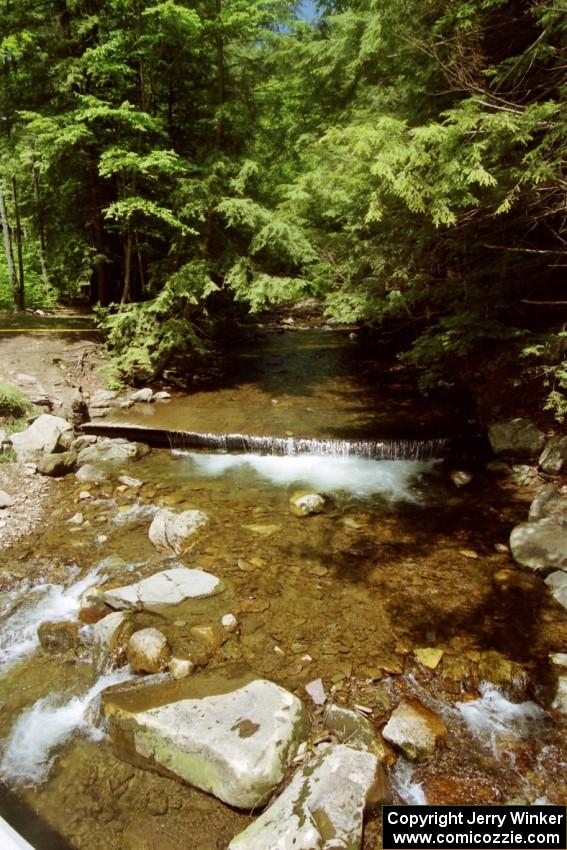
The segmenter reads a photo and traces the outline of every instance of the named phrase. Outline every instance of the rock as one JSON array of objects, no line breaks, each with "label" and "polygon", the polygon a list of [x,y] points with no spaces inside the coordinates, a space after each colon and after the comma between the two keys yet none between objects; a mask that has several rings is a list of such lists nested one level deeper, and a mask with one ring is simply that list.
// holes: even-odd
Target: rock
[{"label": "rock", "polygon": [[72,471],[77,459],[77,454],[71,450],[64,452],[45,455],[39,458],[37,465],[37,472],[47,476],[60,477],[65,475]]},{"label": "rock", "polygon": [[339,742],[345,744],[354,749],[370,752],[377,757],[378,761],[382,763],[393,764],[396,759],[392,750],[377,733],[372,723],[366,718],[347,708],[332,704],[325,710],[324,719],[325,725]]},{"label": "rock", "polygon": [[428,648],[415,648],[413,652],[418,662],[429,669],[434,670],[437,668],[444,654],[444,650],[436,648]]},{"label": "rock", "polygon": [[567,521],[567,494],[563,493],[553,484],[548,484],[538,492],[531,504],[529,514],[529,520],[538,520],[544,518],[554,518]]},{"label": "rock", "polygon": [[142,688],[139,684],[118,686],[106,690],[102,696],[104,712],[108,720],[110,736],[119,754],[131,759],[147,758],[151,765],[164,767],[168,772],[238,808],[253,808],[261,804],[283,778],[300,742],[308,732],[309,724],[305,709],[297,697],[272,682],[241,675],[236,678],[225,669],[210,675],[202,673],[174,682],[159,683]]},{"label": "rock", "polygon": [[109,472],[101,467],[88,463],[80,467],[75,474],[77,481],[85,483],[101,483],[107,480],[110,476]]},{"label": "rock", "polygon": [[14,498],[3,490],[0,490],[0,509],[8,508],[13,506],[16,503]]},{"label": "rock", "polygon": [[83,623],[88,624],[95,624],[103,618],[110,614],[112,610],[104,601],[101,588],[95,587],[91,587],[84,591],[81,597],[79,605],[78,619]]},{"label": "rock", "polygon": [[327,699],[322,679],[320,678],[310,682],[305,686],[305,690],[315,705],[323,705]]},{"label": "rock", "polygon": [[18,463],[37,462],[42,455],[60,451],[65,451],[70,447],[74,437],[73,427],[65,419],[47,414],[42,414],[26,430],[11,435],[12,444],[17,456]]},{"label": "rock", "polygon": [[239,624],[237,618],[232,614],[230,613],[223,616],[221,620],[221,624],[227,631],[231,632],[237,629]]},{"label": "rock", "polygon": [[129,488],[133,488],[135,489],[139,488],[144,484],[141,480],[125,475],[123,475],[118,478],[118,480],[120,483]]},{"label": "rock", "polygon": [[187,599],[196,599],[214,595],[223,591],[224,587],[218,578],[201,570],[182,567],[176,567],[155,574],[134,584],[115,588],[104,592],[104,601],[115,609],[135,609],[140,610],[155,607],[179,604]]},{"label": "rock", "polygon": [[555,600],[565,608],[567,608],[567,572],[560,570],[552,573],[545,579],[545,583],[549,588]]},{"label": "rock", "polygon": [[533,488],[539,485],[540,481],[538,470],[535,466],[514,464],[511,466],[510,479],[514,485],[520,487]]},{"label": "rock", "polygon": [[531,569],[560,568],[567,568],[567,524],[553,518],[548,517],[536,521],[523,523],[513,529],[510,538],[510,547],[514,560],[518,563]]},{"label": "rock", "polygon": [[496,423],[489,428],[488,435],[492,450],[497,455],[503,455],[516,458],[533,458],[539,455],[545,443],[545,435],[530,420],[518,418],[513,420]]},{"label": "rock", "polygon": [[113,612],[98,621],[93,627],[93,660],[97,676],[110,672],[113,668],[125,665],[127,658],[127,646],[133,631],[133,625],[130,615],[124,612]]},{"label": "rock", "polygon": [[171,550],[178,554],[184,553],[189,546],[189,539],[193,536],[207,524],[208,518],[206,514],[198,510],[191,510],[180,512],[170,508],[161,508],[155,515],[149,530],[150,541],[157,547]]},{"label": "rock", "polygon": [[131,402],[139,402],[150,403],[153,398],[153,391],[149,388],[143,388],[131,394],[130,399]]},{"label": "rock", "polygon": [[174,679],[178,680],[189,676],[195,670],[195,665],[191,660],[172,657],[169,662],[169,671]]},{"label": "rock", "polygon": [[458,550],[459,554],[468,559],[477,560],[479,557],[478,553],[475,550],[467,549],[462,549]]},{"label": "rock", "polygon": [[251,525],[247,525],[243,526],[245,528],[259,535],[268,537],[273,535],[281,530],[281,526],[274,524],[255,524]]},{"label": "rock", "polygon": [[100,389],[94,392],[90,399],[89,407],[94,409],[101,408],[105,408],[109,407],[111,402],[115,400],[118,396],[118,391]]},{"label": "rock", "polygon": [[463,488],[471,483],[473,479],[473,475],[467,471],[461,470],[455,470],[451,471],[449,475],[450,479],[455,486],[459,488]]},{"label": "rock", "polygon": [[378,768],[376,757],[366,752],[361,752],[340,744],[327,748],[301,769],[283,792],[265,812],[230,843],[228,850],[273,850],[277,848],[299,850],[337,850],[342,849],[357,850],[361,847],[364,811],[367,803],[376,800],[376,775]]},{"label": "rock", "polygon": [[120,438],[105,438],[92,445],[81,450],[78,455],[78,463],[80,467],[85,464],[114,463],[123,463],[129,461],[136,460],[148,454],[151,450],[149,446],[143,443],[133,442]]},{"label": "rock", "polygon": [[76,648],[78,644],[78,623],[67,621],[61,621],[53,622],[49,621],[43,623],[39,626],[37,634],[41,646],[45,649],[52,652],[64,652],[70,649]]},{"label": "rock", "polygon": [[289,499],[290,510],[293,515],[300,517],[304,517],[309,515],[322,513],[325,508],[325,499],[322,495],[310,492],[302,491],[297,491]]},{"label": "rock", "polygon": [[153,396],[153,400],[156,401],[163,401],[167,400],[171,398],[171,394],[169,392],[165,391],[157,391]]},{"label": "rock", "polygon": [[74,439],[71,445],[71,449],[78,453],[84,448],[88,446],[94,445],[98,441],[98,437],[94,435],[81,435]]},{"label": "rock", "polygon": [[84,521],[84,516],[81,512],[77,512],[67,520],[68,524],[77,525],[81,525]]},{"label": "rock", "polygon": [[494,549],[496,553],[501,554],[508,554],[509,552],[509,547],[505,544],[500,543],[496,543],[495,545],[494,543]]},{"label": "rock", "polygon": [[88,418],[91,420],[95,419],[104,418],[109,415],[111,411],[111,407],[106,407],[98,408],[88,407]]},{"label": "rock", "polygon": [[539,458],[539,467],[548,474],[552,475],[556,475],[563,471],[567,466],[567,435],[558,435],[550,439],[545,446]]},{"label": "rock", "polygon": [[73,427],[74,428],[78,428],[85,422],[88,420],[88,408],[82,393],[81,389],[75,389],[71,396],[68,404],[69,420]]},{"label": "rock", "polygon": [[196,625],[191,627],[189,631],[190,637],[204,648],[209,657],[226,641],[226,632],[216,623],[212,625]]},{"label": "rock", "polygon": [[564,714],[567,714],[567,675],[562,675],[558,677],[554,698],[552,705],[553,708]]},{"label": "rock", "polygon": [[512,682],[514,674],[514,668],[511,660],[497,651],[489,650],[481,653],[478,670],[478,677],[480,682],[488,682],[500,686],[509,684]]},{"label": "rock", "polygon": [[128,660],[133,671],[139,673],[159,673],[167,669],[171,653],[166,637],[157,628],[146,628],[133,633],[129,640],[127,652]]},{"label": "rock", "polygon": [[439,716],[425,706],[415,698],[408,697],[404,699],[392,713],[388,722],[382,731],[383,738],[401,749],[408,759],[421,761],[430,759],[433,755],[437,744],[447,736],[447,728]]}]

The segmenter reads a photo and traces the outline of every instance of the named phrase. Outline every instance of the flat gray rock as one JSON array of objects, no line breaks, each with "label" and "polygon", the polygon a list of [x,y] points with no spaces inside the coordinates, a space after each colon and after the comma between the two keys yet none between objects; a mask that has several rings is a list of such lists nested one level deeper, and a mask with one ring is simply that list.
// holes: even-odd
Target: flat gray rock
[{"label": "flat gray rock", "polygon": [[151,524],[149,531],[149,539],[157,548],[168,549],[179,555],[186,551],[190,544],[190,538],[194,537],[208,522],[208,518],[206,514],[198,510],[177,511],[170,508],[163,508],[158,510]]},{"label": "flat gray rock", "polygon": [[198,569],[191,569],[184,567],[176,567],[155,574],[136,583],[112,589],[104,592],[103,597],[105,602],[113,608],[118,609],[134,609],[141,610],[145,608],[179,604],[188,599],[196,599],[214,595],[220,593],[224,589],[222,583],[217,577]]},{"label": "flat gray rock", "polygon": [[19,462],[36,462],[44,454],[49,454],[56,451],[66,451],[74,440],[74,430],[70,423],[63,418],[42,413],[26,430],[11,435],[11,441]]},{"label": "flat gray rock", "polygon": [[98,441],[95,445],[85,447],[78,453],[78,465],[88,464],[109,463],[123,463],[129,461],[136,460],[146,455],[151,451],[150,447],[143,443],[133,442],[120,438],[106,438]]},{"label": "flat gray rock", "polygon": [[276,801],[254,822],[230,843],[228,850],[314,850],[359,850],[362,841],[363,819],[366,803],[373,789],[378,763],[374,755],[340,744],[327,748],[301,769]]},{"label": "flat gray rock", "polygon": [[103,695],[104,712],[108,720],[111,738],[123,753],[125,744],[139,757],[148,759],[151,764],[163,767],[188,783],[214,795],[230,805],[250,809],[260,805],[282,779],[299,743],[308,732],[308,720],[304,707],[297,697],[275,684],[266,680],[255,679],[233,690],[202,696],[171,701],[172,686],[182,693],[186,682],[192,688],[199,687],[199,680],[207,682],[207,678],[197,676],[166,684],[170,702],[153,707],[138,709],[140,702],[144,703],[143,691],[139,687],[132,698],[132,690],[111,689]]}]

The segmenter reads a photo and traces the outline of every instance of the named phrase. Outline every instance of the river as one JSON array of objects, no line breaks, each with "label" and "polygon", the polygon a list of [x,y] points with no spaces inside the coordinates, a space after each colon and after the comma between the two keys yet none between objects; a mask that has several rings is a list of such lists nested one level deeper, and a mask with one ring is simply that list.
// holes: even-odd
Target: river
[{"label": "river", "polygon": [[[131,674],[123,670],[95,680],[88,647],[53,655],[39,648],[36,632],[41,621],[76,619],[82,590],[101,581],[133,580],[149,575],[170,562],[149,543],[148,528],[157,507],[197,508],[210,516],[210,530],[182,561],[220,576],[226,593],[165,612],[138,614],[136,626],[158,625],[176,651],[186,644],[191,626],[234,613],[241,627],[209,663],[210,670],[235,661],[297,693],[312,708],[304,685],[321,677],[328,695],[339,703],[364,705],[379,730],[402,695],[413,694],[442,717],[450,733],[432,761],[416,766],[401,757],[388,768],[395,801],[410,803],[566,802],[567,796],[567,748],[564,721],[548,709],[548,653],[567,646],[567,615],[549,597],[541,578],[515,569],[508,554],[494,547],[506,543],[512,525],[524,519],[532,492],[507,486],[486,471],[482,457],[465,461],[474,478],[468,488],[456,488],[448,475],[459,463],[434,457],[378,460],[344,450],[344,441],[410,439],[422,445],[435,438],[475,431],[469,412],[450,400],[420,399],[402,371],[365,350],[347,335],[318,330],[278,333],[259,331],[256,339],[237,348],[226,384],[172,400],[113,413],[106,422],[202,432],[343,441],[343,450],[281,454],[221,453],[178,447],[158,449],[99,484],[81,485],[72,475],[62,479],[47,523],[11,552],[1,596],[0,646],[2,814],[45,850],[182,850],[223,850],[251,817],[175,780],[119,760],[96,723],[95,699],[103,688]],[[300,519],[288,511],[291,492],[309,489],[326,495],[326,511]],[[368,813],[363,850],[380,848],[380,810]],[[420,649],[440,649],[440,661],[433,669],[418,660]],[[125,472],[144,483],[130,488],[116,479]]]}]

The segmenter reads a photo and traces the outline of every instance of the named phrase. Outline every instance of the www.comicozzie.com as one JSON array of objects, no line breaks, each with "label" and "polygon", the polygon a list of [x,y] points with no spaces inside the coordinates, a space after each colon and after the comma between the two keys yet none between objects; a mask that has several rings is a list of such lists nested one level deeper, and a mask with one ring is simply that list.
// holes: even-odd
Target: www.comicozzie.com
[{"label": "www.comicozzie.com", "polygon": [[404,850],[408,848],[451,848],[457,850],[504,847],[509,848],[540,848],[544,850],[564,850],[567,846],[567,812],[565,807],[558,806],[383,806],[383,850]]}]

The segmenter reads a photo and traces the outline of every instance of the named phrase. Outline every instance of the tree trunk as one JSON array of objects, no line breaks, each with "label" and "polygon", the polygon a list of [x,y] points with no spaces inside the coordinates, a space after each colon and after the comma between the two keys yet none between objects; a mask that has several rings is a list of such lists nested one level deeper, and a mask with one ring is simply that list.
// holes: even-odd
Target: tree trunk
[{"label": "tree trunk", "polygon": [[33,187],[36,210],[36,215],[38,235],[38,248],[42,277],[46,290],[50,288],[50,283],[46,259],[46,246],[45,229],[43,211],[41,205],[39,178],[37,167],[34,164],[33,169]]},{"label": "tree trunk", "polygon": [[2,226],[8,272],[11,287],[14,294],[15,303],[18,283],[14,259],[12,240],[7,210],[5,200],[5,191],[3,182],[0,180],[0,215]]},{"label": "tree trunk", "polygon": [[15,224],[15,234],[18,264],[17,286],[15,293],[15,306],[18,311],[23,311],[25,307],[24,273],[23,250],[23,243],[21,223],[19,208],[16,176],[12,176],[12,192],[14,208]]},{"label": "tree trunk", "polygon": [[128,228],[125,252],[125,265],[124,282],[121,302],[121,307],[130,301],[131,278],[132,266],[133,244],[133,234],[131,228]]}]

